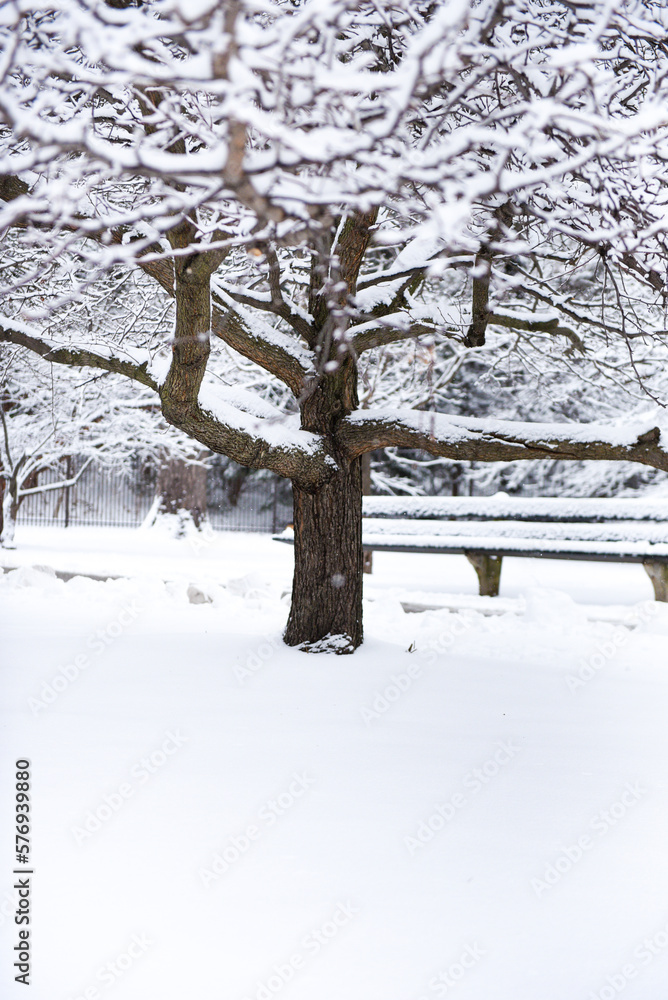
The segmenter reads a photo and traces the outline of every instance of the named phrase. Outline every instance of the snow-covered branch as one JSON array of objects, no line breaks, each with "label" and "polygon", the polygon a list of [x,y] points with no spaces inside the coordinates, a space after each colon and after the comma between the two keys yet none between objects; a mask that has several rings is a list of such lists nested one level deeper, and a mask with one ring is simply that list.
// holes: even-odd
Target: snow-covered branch
[{"label": "snow-covered branch", "polygon": [[423,411],[361,410],[344,419],[338,430],[338,439],[349,455],[354,456],[383,447],[392,446],[421,449],[431,454],[461,461],[507,461],[550,458],[576,460],[601,459],[637,462],[668,471],[668,436],[651,420],[620,423],[551,424],[464,417]]},{"label": "snow-covered branch", "polygon": [[[121,352],[114,352],[101,343],[90,347],[84,346],[63,345],[40,336],[29,326],[8,321],[0,316],[0,341],[25,348],[50,362],[75,367],[91,367],[123,375],[156,391],[159,385],[150,370],[150,360],[146,352],[139,351]],[[131,354],[145,354],[141,361],[132,359]]]},{"label": "snow-covered branch", "polygon": [[169,371],[165,371],[164,362],[152,365],[148,357],[140,362],[130,360],[120,352],[104,351],[104,344],[91,348],[72,348],[38,337],[31,328],[13,329],[0,320],[0,340],[26,348],[47,361],[70,367],[92,367],[122,375],[154,390],[166,419],[180,430],[215,452],[224,454],[243,465],[254,468],[266,468],[300,483],[306,491],[318,488],[334,474],[336,467],[318,436],[302,430],[291,421],[286,424],[284,414],[277,408],[238,388],[227,388],[210,379],[191,382],[192,365],[178,359],[178,351],[174,353]]},{"label": "snow-covered branch", "polygon": [[67,479],[58,482],[48,483],[30,488],[25,488],[19,487],[18,492],[18,497],[22,498],[30,495],[41,494],[60,489],[67,489],[75,486],[83,474],[93,461],[93,456],[89,456],[75,475]]},{"label": "snow-covered branch", "polygon": [[314,361],[313,355],[293,337],[274,328],[242,305],[237,296],[233,297],[214,285],[212,319],[212,332],[237,351],[277,377],[290,387],[297,397],[302,391],[304,378],[313,367]]}]

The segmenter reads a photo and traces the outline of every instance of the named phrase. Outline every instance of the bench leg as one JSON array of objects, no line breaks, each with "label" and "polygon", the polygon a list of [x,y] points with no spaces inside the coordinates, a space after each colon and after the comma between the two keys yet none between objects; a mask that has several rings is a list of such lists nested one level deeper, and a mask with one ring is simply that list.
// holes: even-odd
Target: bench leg
[{"label": "bench leg", "polygon": [[649,561],[645,561],[643,565],[650,578],[653,586],[655,598],[656,602],[668,602],[668,564]]},{"label": "bench leg", "polygon": [[367,549],[363,549],[363,573],[367,574],[371,574],[373,571],[373,550]]},{"label": "bench leg", "polygon": [[484,596],[498,596],[502,563],[502,557],[498,555],[491,555],[475,552],[466,552],[465,555],[476,571],[479,582],[479,595]]}]

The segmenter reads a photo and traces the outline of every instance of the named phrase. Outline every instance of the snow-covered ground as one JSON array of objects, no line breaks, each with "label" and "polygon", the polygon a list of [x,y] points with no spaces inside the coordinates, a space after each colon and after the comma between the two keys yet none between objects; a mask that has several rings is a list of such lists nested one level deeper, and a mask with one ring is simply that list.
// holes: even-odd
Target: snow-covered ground
[{"label": "snow-covered ground", "polygon": [[[650,582],[640,566],[509,560],[503,564],[501,599],[478,599],[474,572],[463,557],[379,553],[366,584],[366,642],[354,656],[309,655],[283,647],[279,637],[287,614],[292,550],[261,535],[220,534],[206,540],[174,542],[157,531],[18,528],[16,552],[2,554],[3,564],[20,568],[0,576],[0,628],[3,682],[0,907],[2,996],[46,1000],[432,1000],[449,996],[468,1000],[661,1000],[668,989],[668,607],[652,603]],[[19,929],[13,919],[13,762],[29,757],[32,771],[32,986],[27,994],[10,967]],[[48,570],[118,576],[119,580],[57,579]],[[459,608],[405,613],[410,602]]]}]

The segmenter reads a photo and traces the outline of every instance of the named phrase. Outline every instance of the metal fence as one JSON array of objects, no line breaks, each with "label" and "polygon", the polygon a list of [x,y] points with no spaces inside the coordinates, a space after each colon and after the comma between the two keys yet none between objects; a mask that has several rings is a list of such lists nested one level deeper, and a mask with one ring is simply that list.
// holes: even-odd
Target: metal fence
[{"label": "metal fence", "polygon": [[[155,498],[157,476],[155,468],[137,465],[131,474],[120,475],[102,468],[89,466],[73,486],[29,495],[24,498],[19,509],[18,522],[25,525],[61,526],[139,527],[146,518]],[[290,482],[268,473],[248,473],[239,466],[232,470],[229,463],[224,466],[214,465],[207,471],[207,510],[210,523],[214,529],[236,531],[278,532],[292,521],[292,495]],[[46,470],[39,475],[39,486],[62,481],[74,476],[81,464],[75,457],[60,469]]]}]

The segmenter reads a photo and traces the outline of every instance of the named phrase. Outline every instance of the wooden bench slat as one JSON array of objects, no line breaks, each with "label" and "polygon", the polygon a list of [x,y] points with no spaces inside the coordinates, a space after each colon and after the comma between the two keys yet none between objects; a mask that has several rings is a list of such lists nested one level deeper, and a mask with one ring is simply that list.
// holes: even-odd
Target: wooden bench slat
[{"label": "wooden bench slat", "polygon": [[621,521],[609,523],[590,523],[487,521],[483,524],[479,521],[460,521],[384,519],[366,516],[363,522],[365,534],[380,537],[387,535],[443,538],[446,545],[449,537],[480,536],[503,539],[521,538],[533,541],[538,546],[543,541],[571,540],[581,542],[627,542],[668,543],[668,523]]},{"label": "wooden bench slat", "polygon": [[594,548],[588,543],[558,542],[527,539],[505,540],[475,536],[453,539],[446,543],[443,539],[429,538],[408,540],[405,536],[371,536],[363,534],[363,547],[375,551],[387,551],[441,554],[464,554],[478,552],[503,556],[531,557],[591,561],[644,562],[649,561],[668,562],[668,544],[649,546],[645,543],[601,542]]},{"label": "wooden bench slat", "polygon": [[382,518],[477,520],[489,520],[594,522],[619,520],[660,522],[668,520],[668,497],[664,500],[646,500],[642,498],[580,498],[514,497],[497,495],[488,497],[363,497],[363,516]]}]

